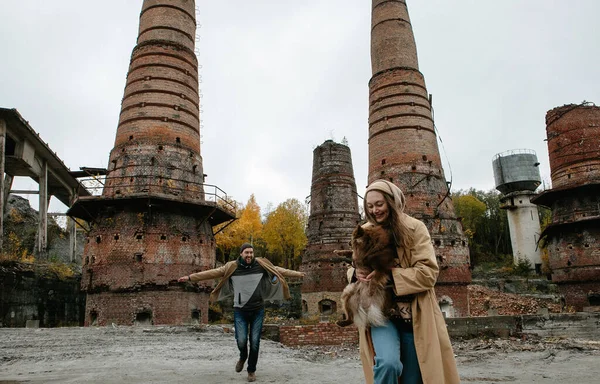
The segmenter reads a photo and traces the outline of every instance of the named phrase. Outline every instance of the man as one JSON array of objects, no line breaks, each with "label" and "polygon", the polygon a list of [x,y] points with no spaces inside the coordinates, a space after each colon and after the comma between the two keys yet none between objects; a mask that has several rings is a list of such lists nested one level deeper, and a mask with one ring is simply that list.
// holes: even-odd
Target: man
[{"label": "man", "polygon": [[[178,278],[179,283],[188,281],[195,282],[217,278],[221,278],[211,294],[211,300],[221,300],[234,296],[234,318],[235,336],[240,353],[240,357],[235,367],[236,372],[241,372],[247,359],[248,382],[256,381],[255,371],[258,358],[260,339],[264,317],[264,301],[290,299],[289,288],[283,277],[303,277],[304,273],[286,269],[273,265],[270,261],[264,258],[255,258],[252,244],[244,243],[240,249],[240,256],[237,260],[228,262],[221,267]],[[250,342],[250,350],[248,354],[248,338]]]}]

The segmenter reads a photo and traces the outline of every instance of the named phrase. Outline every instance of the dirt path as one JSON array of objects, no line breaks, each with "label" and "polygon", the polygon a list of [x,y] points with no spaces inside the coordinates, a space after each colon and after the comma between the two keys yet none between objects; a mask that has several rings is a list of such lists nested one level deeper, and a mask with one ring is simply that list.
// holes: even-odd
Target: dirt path
[{"label": "dirt path", "polygon": [[[224,333],[220,327],[212,326],[202,331],[198,328],[176,327],[127,327],[28,329],[0,329],[0,384],[15,383],[186,383],[246,383],[246,372],[235,373],[233,367],[238,357],[232,333]],[[536,342],[504,341],[474,341],[456,342],[455,347],[462,381],[466,383],[482,384],[511,382],[516,383],[569,383],[586,384],[597,383],[600,376],[600,343],[568,340]],[[262,340],[256,382],[265,383],[316,384],[320,383],[339,384],[356,384],[364,382],[356,347],[336,348],[319,347],[291,349],[269,340]]]}]

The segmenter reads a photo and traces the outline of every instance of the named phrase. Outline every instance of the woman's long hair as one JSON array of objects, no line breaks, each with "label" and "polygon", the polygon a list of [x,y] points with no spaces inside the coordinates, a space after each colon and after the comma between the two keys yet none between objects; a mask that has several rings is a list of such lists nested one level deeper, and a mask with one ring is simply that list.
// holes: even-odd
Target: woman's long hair
[{"label": "woman's long hair", "polygon": [[378,191],[383,195],[388,207],[388,222],[394,238],[396,246],[402,247],[408,249],[412,247],[413,240],[411,232],[407,226],[404,219],[406,215],[403,211],[405,203],[403,192],[397,186],[390,182],[385,180],[376,180],[368,186],[363,203],[364,210],[367,220],[374,224],[378,224],[374,216],[369,211],[367,207],[367,201],[366,197],[369,192],[374,191]]}]

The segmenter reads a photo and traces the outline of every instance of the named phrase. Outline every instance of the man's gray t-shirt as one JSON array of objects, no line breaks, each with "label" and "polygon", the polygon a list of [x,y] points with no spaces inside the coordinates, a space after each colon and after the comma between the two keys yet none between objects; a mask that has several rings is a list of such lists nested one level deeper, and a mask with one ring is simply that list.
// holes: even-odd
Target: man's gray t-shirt
[{"label": "man's gray t-shirt", "polygon": [[264,305],[262,294],[264,289],[262,286],[267,279],[262,278],[268,275],[265,271],[255,259],[251,264],[247,265],[242,261],[238,261],[238,266],[230,278],[233,286],[234,296],[234,308],[249,311],[262,308]]}]

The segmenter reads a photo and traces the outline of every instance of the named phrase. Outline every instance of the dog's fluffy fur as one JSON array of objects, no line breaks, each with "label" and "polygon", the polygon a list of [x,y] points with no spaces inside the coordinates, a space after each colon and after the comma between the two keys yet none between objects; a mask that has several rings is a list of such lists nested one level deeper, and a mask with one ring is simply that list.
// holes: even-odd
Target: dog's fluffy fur
[{"label": "dog's fluffy fur", "polygon": [[341,326],[346,326],[354,323],[357,327],[380,326],[386,322],[386,314],[393,305],[391,290],[387,289],[389,269],[393,267],[396,253],[389,231],[380,226],[369,226],[364,228],[359,225],[353,232],[351,241],[352,257],[355,267],[376,272],[369,282],[358,281],[348,284],[343,291],[341,297],[341,302],[345,319],[336,322]]}]

